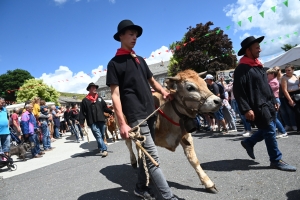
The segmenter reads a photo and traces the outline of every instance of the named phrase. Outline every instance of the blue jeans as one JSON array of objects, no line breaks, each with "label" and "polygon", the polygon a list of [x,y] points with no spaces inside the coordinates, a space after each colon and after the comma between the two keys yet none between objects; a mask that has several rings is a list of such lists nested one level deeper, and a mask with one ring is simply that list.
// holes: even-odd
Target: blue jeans
[{"label": "blue jeans", "polygon": [[245,130],[247,131],[251,131],[251,124],[248,122],[247,121],[244,115],[241,114],[239,110],[238,105],[235,99],[230,100],[232,101],[232,106],[236,113],[239,114],[240,117],[243,123],[244,127]]},{"label": "blue jeans", "polygon": [[6,153],[10,151],[10,145],[11,135],[9,134],[2,134],[4,135],[0,135],[0,152],[2,152]]},{"label": "blue jeans", "polygon": [[40,150],[39,140],[37,134],[29,134],[29,140],[31,144],[31,152],[33,157],[40,153],[41,149]]},{"label": "blue jeans", "polygon": [[258,142],[265,140],[265,142],[270,160],[272,162],[277,162],[281,159],[282,155],[278,147],[276,139],[276,126],[274,121],[271,121],[268,127],[263,129],[258,129],[258,131],[254,133],[251,137],[244,140],[247,143],[252,146],[253,146]]},{"label": "blue jeans", "polygon": [[220,121],[221,120],[225,119],[224,118],[223,112],[222,109],[223,111],[223,106],[221,106],[219,110],[214,113],[215,118]]},{"label": "blue jeans", "polygon": [[[278,129],[279,133],[285,134],[286,132],[286,131],[281,123],[278,118],[278,112],[276,112],[276,122],[275,120],[276,124],[276,128]],[[279,99],[280,98],[276,98],[276,100],[279,104],[280,106],[281,103]]]},{"label": "blue jeans", "polygon": [[57,138],[55,139],[60,138],[59,127],[58,127],[54,125],[54,138]]},{"label": "blue jeans", "polygon": [[[171,199],[173,196],[172,192],[166,180],[160,167],[156,167],[149,159],[146,155],[145,157],[148,170],[148,171],[151,177],[151,179],[164,199]],[[142,145],[145,149],[153,158],[158,164],[159,162],[158,153],[152,137],[151,135],[154,135],[155,117],[153,117],[148,120],[148,123],[144,122],[140,127],[140,134],[146,137],[146,140]],[[137,186],[140,188],[144,187],[146,183],[146,177],[145,170],[143,166],[143,162],[141,158],[139,164],[138,173],[138,179]],[[128,126],[133,127],[140,123],[143,120],[137,120],[137,121],[130,124]]]},{"label": "blue jeans", "polygon": [[83,138],[83,134],[80,124],[75,124],[75,127],[76,125],[78,129],[80,134],[81,138]]},{"label": "blue jeans", "polygon": [[291,126],[296,126],[295,113],[292,109],[292,108],[288,103],[287,99],[285,98],[280,98],[281,106],[279,110],[280,114],[281,115],[285,125],[288,126],[293,127]]},{"label": "blue jeans", "polygon": [[79,140],[78,133],[76,129],[76,125],[77,124],[73,123],[71,125],[71,132],[75,135],[77,142]]},{"label": "blue jeans", "polygon": [[98,145],[98,149],[101,151],[107,151],[107,147],[104,142],[104,140],[103,142],[105,135],[104,137],[105,131],[105,122],[96,122],[94,123],[90,126],[90,127],[93,134],[96,140]]},{"label": "blue jeans", "polygon": [[46,121],[42,121],[44,122],[41,122],[41,131],[43,135],[43,137],[42,141],[44,150],[52,148],[51,147],[51,145],[50,132]]}]

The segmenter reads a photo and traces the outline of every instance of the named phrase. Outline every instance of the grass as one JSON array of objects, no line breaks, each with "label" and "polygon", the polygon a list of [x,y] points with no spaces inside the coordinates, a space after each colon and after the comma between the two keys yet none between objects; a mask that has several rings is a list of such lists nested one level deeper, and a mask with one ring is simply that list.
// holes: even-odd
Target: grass
[{"label": "grass", "polygon": [[74,97],[75,95],[76,99],[81,100],[85,97],[86,97],[86,94],[71,93],[63,92],[59,92],[60,94],[60,96],[65,97]]}]

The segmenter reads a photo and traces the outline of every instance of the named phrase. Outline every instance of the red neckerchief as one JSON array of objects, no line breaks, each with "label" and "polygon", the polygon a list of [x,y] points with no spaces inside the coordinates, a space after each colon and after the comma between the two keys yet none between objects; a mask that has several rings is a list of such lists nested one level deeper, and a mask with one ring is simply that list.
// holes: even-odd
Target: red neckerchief
[{"label": "red neckerchief", "polygon": [[123,55],[131,55],[135,60],[139,65],[140,63],[140,62],[134,51],[135,50],[132,50],[130,51],[122,48],[118,48],[120,49],[117,49],[116,56]]},{"label": "red neckerchief", "polygon": [[92,94],[90,93],[85,97],[93,103],[95,103],[98,97],[98,96],[97,92],[96,94]]},{"label": "red neckerchief", "polygon": [[246,64],[252,67],[260,67],[262,68],[263,66],[261,62],[257,59],[252,59],[248,57],[244,56],[240,59],[239,64]]},{"label": "red neckerchief", "polygon": [[76,110],[75,108],[73,109],[72,110],[74,114],[78,114],[77,108]]}]

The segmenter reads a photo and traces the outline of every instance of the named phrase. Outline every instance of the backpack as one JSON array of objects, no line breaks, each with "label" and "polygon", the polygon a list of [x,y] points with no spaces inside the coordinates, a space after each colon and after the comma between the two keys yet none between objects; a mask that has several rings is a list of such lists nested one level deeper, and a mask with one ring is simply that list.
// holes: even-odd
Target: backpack
[{"label": "backpack", "polygon": [[225,91],[223,85],[219,84],[221,83],[216,83],[219,89],[220,98],[223,99],[225,99]]}]

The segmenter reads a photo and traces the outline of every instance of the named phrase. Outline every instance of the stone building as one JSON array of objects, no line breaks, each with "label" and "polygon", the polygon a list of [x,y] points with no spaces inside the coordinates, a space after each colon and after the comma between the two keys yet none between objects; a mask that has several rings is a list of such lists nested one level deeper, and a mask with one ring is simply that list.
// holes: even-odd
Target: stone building
[{"label": "stone building", "polygon": [[[153,74],[154,79],[160,83],[162,86],[164,81],[167,76],[169,61],[160,62],[155,64],[149,65],[149,68],[150,70]],[[110,100],[111,98],[111,94],[110,89],[107,85],[106,87],[106,76],[103,76],[98,79],[98,81],[94,84],[99,85],[98,91],[97,89],[99,95],[105,100]]]}]

